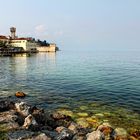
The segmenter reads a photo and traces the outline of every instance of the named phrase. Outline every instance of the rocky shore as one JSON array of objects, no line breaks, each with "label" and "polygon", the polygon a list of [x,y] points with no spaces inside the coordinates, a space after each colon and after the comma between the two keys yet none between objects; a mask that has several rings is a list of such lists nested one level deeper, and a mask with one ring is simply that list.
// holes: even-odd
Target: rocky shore
[{"label": "rocky shore", "polygon": [[[138,130],[135,131],[130,134],[123,128],[119,127],[114,127],[108,122],[96,123],[96,119],[93,117],[87,117],[86,118],[87,114],[83,112],[78,113],[79,117],[76,122],[75,120],[74,120],[72,115],[73,115],[71,111],[61,110],[55,110],[51,112],[47,112],[45,108],[45,110],[37,107],[36,106],[32,106],[25,102],[21,100],[14,100],[10,98],[4,98],[0,99],[0,140],[139,140],[140,138],[140,131]],[[100,116],[103,114],[97,114]],[[94,127],[90,127],[93,126],[94,124]]]}]

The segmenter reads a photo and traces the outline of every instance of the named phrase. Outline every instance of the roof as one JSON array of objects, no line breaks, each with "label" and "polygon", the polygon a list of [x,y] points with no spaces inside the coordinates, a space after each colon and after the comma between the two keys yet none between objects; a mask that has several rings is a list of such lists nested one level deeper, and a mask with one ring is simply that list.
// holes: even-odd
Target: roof
[{"label": "roof", "polygon": [[0,39],[8,39],[6,36],[0,35]]},{"label": "roof", "polygon": [[23,38],[16,38],[11,40],[28,40],[28,41],[33,39],[29,38],[25,38],[21,37]]}]

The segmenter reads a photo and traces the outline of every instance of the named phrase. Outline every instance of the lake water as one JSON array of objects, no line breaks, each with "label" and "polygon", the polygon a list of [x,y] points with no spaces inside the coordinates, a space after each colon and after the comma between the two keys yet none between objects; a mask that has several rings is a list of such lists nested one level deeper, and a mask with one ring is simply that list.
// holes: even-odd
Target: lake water
[{"label": "lake water", "polygon": [[[24,99],[32,104],[36,104],[37,105],[49,109],[60,108],[65,107],[75,110],[81,106],[87,106],[90,108],[86,108],[85,107],[86,111],[97,110],[101,112],[106,110],[107,111],[113,111],[117,114],[119,109],[121,116],[123,112],[123,114],[129,116],[129,120],[132,113],[137,117],[132,117],[132,119],[139,120],[140,116],[140,57],[139,52],[135,51],[125,51],[121,52],[117,51],[85,51],[87,52],[81,51],[82,52],[74,51],[60,51],[56,53],[42,53],[36,54],[30,57],[0,57],[0,97],[10,96],[14,96],[16,91],[23,91],[29,95]],[[135,123],[139,126],[140,122]]]},{"label": "lake water", "polygon": [[30,57],[0,57],[0,95],[3,96],[13,95],[17,91],[22,91],[28,94],[29,96],[27,100],[31,102],[39,104],[43,106],[54,107],[59,106],[63,104],[68,104],[72,102],[88,102],[98,101],[109,105],[121,106],[125,108],[131,109],[135,111],[140,112],[140,57],[139,52],[120,52],[116,51],[104,52],[95,51],[89,52],[60,51],[56,53],[42,53],[34,55]]}]

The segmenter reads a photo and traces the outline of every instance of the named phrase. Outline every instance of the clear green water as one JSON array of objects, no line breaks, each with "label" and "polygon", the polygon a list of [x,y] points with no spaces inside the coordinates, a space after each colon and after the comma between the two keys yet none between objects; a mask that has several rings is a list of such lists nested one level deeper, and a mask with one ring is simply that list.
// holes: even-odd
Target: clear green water
[{"label": "clear green water", "polygon": [[[43,53],[34,55],[30,57],[0,57],[0,96],[6,96],[13,95],[17,91],[23,91],[29,95],[24,99],[32,104],[36,104],[47,109],[62,108],[68,108],[76,112],[82,111],[79,106],[88,106],[84,112],[87,112],[91,115],[98,113],[108,112],[112,114],[112,116],[105,116],[104,120],[105,119],[109,119],[115,125],[121,125],[131,127],[132,123],[137,129],[140,125],[139,119],[140,121],[140,57],[139,52],[118,52],[120,51],[114,52],[109,51],[103,52],[99,51],[93,52],[95,51],[90,52],[60,51],[55,54],[53,53]],[[92,105],[97,104],[94,106]]]}]

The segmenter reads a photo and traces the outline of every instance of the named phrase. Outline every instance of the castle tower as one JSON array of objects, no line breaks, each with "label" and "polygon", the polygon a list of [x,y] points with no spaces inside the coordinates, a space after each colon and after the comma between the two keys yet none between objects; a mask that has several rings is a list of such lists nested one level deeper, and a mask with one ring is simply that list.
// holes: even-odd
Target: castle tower
[{"label": "castle tower", "polygon": [[11,38],[14,39],[16,38],[16,28],[15,27],[11,27],[10,30],[11,34]]}]

